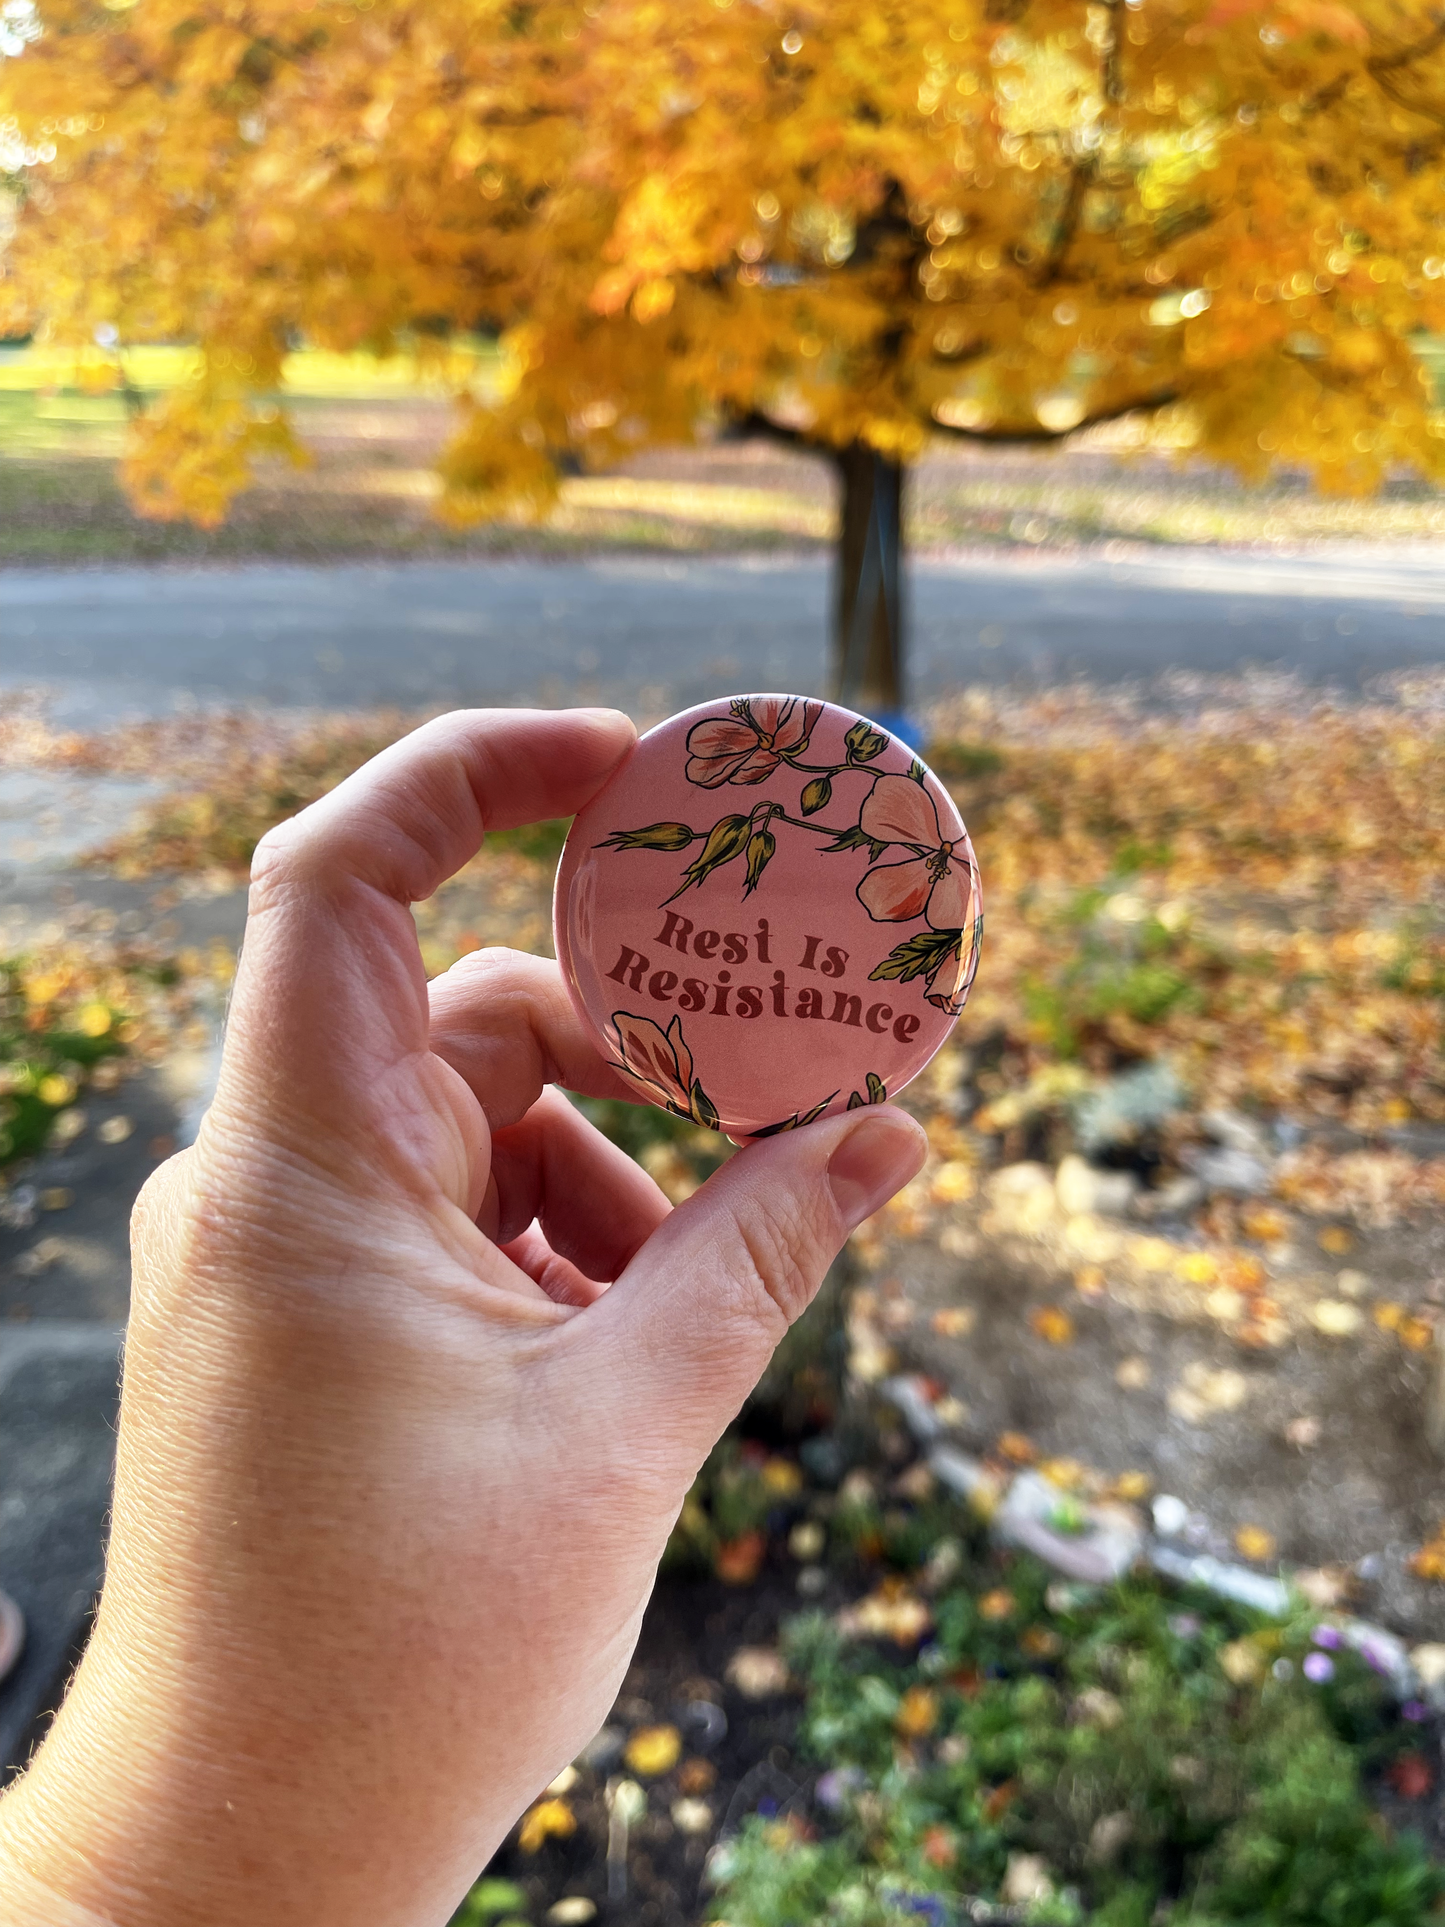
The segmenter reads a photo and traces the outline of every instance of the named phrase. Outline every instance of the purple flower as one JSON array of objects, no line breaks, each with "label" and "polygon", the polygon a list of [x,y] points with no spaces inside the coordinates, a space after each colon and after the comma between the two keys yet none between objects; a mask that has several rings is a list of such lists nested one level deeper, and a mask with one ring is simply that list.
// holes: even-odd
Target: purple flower
[{"label": "purple flower", "polygon": [[834,1769],[824,1773],[815,1784],[814,1797],[818,1805],[831,1812],[836,1812],[844,1808],[855,1793],[867,1785],[867,1777],[860,1768],[850,1766]]},{"label": "purple flower", "polygon": [[1411,1723],[1422,1723],[1428,1720],[1430,1716],[1430,1709],[1424,1702],[1417,1700],[1408,1700],[1401,1707],[1401,1715],[1404,1720]]},{"label": "purple flower", "polygon": [[1201,1621],[1197,1615],[1190,1613],[1179,1613],[1170,1616],[1166,1623],[1171,1634],[1180,1639],[1191,1639],[1198,1636],[1201,1630]]},{"label": "purple flower", "polygon": [[1361,1655],[1369,1667],[1379,1675],[1388,1677],[1391,1670],[1388,1658],[1375,1647],[1365,1642],[1359,1649]]},{"label": "purple flower", "polygon": [[1316,1627],[1312,1635],[1313,1642],[1316,1646],[1332,1650],[1339,1650],[1343,1644],[1343,1639],[1339,1630],[1332,1625],[1322,1624]]},{"label": "purple flower", "polygon": [[1324,1683],[1332,1679],[1335,1671],[1334,1663],[1324,1652],[1311,1652],[1303,1661],[1302,1669],[1305,1677],[1315,1683]]}]

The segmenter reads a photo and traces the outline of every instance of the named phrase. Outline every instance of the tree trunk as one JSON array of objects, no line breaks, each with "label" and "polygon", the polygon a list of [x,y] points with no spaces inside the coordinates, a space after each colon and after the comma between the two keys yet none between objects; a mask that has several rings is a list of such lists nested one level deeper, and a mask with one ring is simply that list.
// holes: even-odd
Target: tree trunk
[{"label": "tree trunk", "polygon": [[836,589],[834,691],[843,704],[892,725],[905,707],[900,559],[903,468],[859,441],[833,452],[841,482],[842,510]]}]

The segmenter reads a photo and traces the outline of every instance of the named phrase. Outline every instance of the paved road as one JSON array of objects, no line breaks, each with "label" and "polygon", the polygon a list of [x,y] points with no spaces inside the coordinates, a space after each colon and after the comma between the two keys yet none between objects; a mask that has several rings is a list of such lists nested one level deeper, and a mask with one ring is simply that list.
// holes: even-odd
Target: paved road
[{"label": "paved road", "polygon": [[[684,560],[613,557],[588,561],[253,567],[187,571],[10,572],[0,576],[0,687],[44,683],[56,691],[61,719],[87,724],[194,703],[351,706],[603,698],[652,705],[697,700],[734,688],[823,686],[829,575],[821,558]],[[1177,667],[1213,674],[1272,664],[1353,687],[1381,670],[1445,662],[1445,557],[1416,547],[1283,558],[1165,550],[1124,558],[985,557],[916,563],[909,582],[915,698],[926,698],[970,682],[1052,682],[1082,674],[1105,684]]]}]

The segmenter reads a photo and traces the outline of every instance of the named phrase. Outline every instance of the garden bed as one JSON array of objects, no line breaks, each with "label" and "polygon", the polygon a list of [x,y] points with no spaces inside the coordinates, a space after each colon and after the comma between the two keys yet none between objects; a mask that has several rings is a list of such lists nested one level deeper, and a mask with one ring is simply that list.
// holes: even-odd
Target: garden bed
[{"label": "garden bed", "polygon": [[[796,1927],[797,1923],[1105,1922],[1114,1927],[1235,1921],[1400,1925],[1430,1920],[1445,1889],[1436,1785],[1440,1721],[1422,1704],[1398,1708],[1378,1670],[1343,1643],[1334,1618],[1304,1604],[1277,1621],[1143,1577],[1096,1589],[1068,1583],[1035,1559],[992,1544],[977,1514],[946,1497],[922,1463],[877,1456],[830,1488],[810,1479],[797,1460],[759,1443],[722,1449],[685,1514],[620,1699],[600,1737],[530,1810],[457,1917],[457,1922],[631,1920],[661,1927]],[[689,1570],[708,1546],[737,1584]]]}]

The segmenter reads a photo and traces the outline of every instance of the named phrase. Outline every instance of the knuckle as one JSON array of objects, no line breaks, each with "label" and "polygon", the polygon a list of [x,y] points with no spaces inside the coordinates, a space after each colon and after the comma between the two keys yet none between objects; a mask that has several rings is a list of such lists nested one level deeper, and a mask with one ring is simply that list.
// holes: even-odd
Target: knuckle
[{"label": "knuckle", "polygon": [[294,817],[272,826],[264,833],[255,846],[250,869],[251,898],[250,906],[253,911],[264,907],[278,896],[284,894],[296,873],[302,837],[298,827],[299,819]]},{"label": "knuckle", "polygon": [[817,1241],[802,1209],[786,1201],[769,1201],[739,1215],[739,1261],[737,1282],[759,1322],[776,1325],[781,1317],[783,1331],[799,1317],[812,1298],[817,1281],[806,1257]]}]

